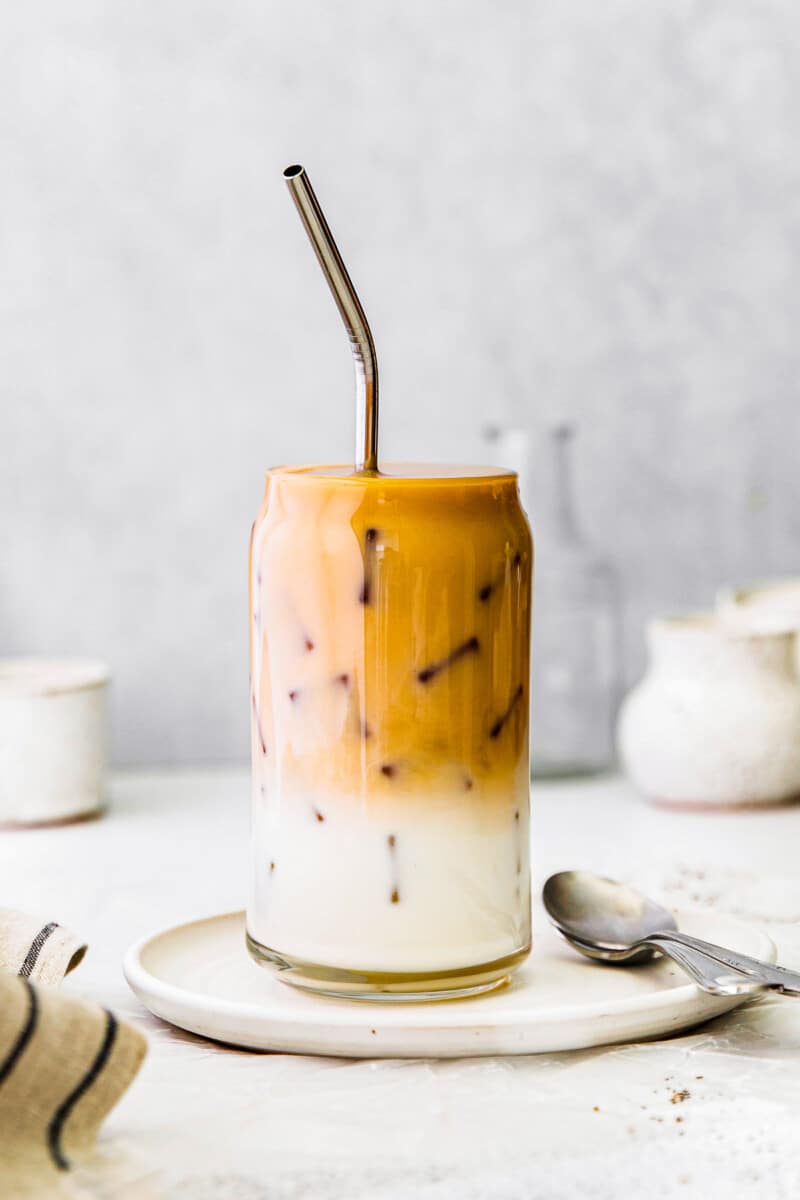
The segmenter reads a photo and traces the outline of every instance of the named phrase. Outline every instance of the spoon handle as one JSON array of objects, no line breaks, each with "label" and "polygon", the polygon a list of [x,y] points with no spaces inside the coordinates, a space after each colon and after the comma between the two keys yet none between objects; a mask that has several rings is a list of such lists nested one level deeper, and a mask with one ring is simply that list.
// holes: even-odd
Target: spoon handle
[{"label": "spoon handle", "polygon": [[674,960],[692,979],[702,990],[711,994],[728,996],[757,994],[763,990],[762,984],[739,971],[734,970],[703,952],[685,945],[670,934],[657,933],[646,939],[646,943]]},{"label": "spoon handle", "polygon": [[800,996],[800,973],[736,952],[677,931],[663,931],[656,935],[662,943],[671,941],[707,956],[723,966],[749,977],[753,982],[788,995]]}]

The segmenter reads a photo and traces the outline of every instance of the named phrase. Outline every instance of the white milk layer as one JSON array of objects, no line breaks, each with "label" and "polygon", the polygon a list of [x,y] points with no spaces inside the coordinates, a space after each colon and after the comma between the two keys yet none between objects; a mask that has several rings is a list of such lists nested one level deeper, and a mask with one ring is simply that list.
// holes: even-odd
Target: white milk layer
[{"label": "white milk layer", "polygon": [[490,963],[528,946],[530,940],[529,805],[516,799],[476,802],[463,796],[433,797],[428,803],[417,794],[400,794],[391,803],[371,808],[345,796],[263,795],[257,785],[253,827],[255,884],[248,920],[249,933],[264,946],[288,957],[335,968],[382,972],[439,972]]}]

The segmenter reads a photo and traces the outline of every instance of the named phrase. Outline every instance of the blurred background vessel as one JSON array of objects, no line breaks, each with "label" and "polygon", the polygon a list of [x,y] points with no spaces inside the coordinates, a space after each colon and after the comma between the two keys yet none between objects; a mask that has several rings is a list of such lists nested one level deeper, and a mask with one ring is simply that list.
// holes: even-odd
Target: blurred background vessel
[{"label": "blurred background vessel", "polygon": [[499,460],[513,466],[519,474],[521,497],[534,531],[535,569],[531,696],[532,700],[531,774],[542,777],[579,775],[608,769],[614,761],[613,726],[621,693],[622,613],[620,581],[612,563],[585,540],[577,516],[572,471],[573,426],[559,425],[538,434],[522,430],[489,430],[489,440]]}]

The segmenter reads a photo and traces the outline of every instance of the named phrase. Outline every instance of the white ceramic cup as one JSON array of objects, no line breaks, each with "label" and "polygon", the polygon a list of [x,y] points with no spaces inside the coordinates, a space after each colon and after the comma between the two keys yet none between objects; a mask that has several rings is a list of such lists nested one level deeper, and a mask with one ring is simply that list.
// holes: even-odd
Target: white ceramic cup
[{"label": "white ceramic cup", "polygon": [[108,670],[102,662],[73,659],[54,660],[21,658],[0,660],[0,825],[34,825],[75,820],[99,813],[105,807],[108,730]]}]

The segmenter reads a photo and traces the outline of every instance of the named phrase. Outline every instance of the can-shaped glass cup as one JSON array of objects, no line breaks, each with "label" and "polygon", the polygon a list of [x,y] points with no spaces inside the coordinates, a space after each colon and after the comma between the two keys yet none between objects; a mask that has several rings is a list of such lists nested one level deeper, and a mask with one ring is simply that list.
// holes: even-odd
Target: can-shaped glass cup
[{"label": "can-shaped glass cup", "polygon": [[251,693],[253,780],[253,886],[247,922],[247,943],[254,959],[275,969],[283,981],[314,991],[365,999],[433,999],[473,994],[501,985],[529,953],[531,938],[529,844],[529,662],[533,545],[513,472],[490,468],[400,465],[365,474],[346,467],[280,467],[269,472],[263,504],[253,527],[250,557]]}]

